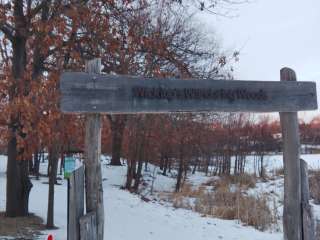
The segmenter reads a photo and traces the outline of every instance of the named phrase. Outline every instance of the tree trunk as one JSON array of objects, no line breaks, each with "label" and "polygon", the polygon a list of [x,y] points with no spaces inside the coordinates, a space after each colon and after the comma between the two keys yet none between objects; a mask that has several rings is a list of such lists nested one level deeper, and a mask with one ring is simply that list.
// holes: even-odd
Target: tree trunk
[{"label": "tree trunk", "polygon": [[179,191],[181,187],[182,178],[183,172],[183,160],[181,157],[179,161],[179,166],[176,185],[175,191],[178,192],[179,192]]},{"label": "tree trunk", "polygon": [[30,158],[28,161],[29,172],[32,176],[34,173],[34,165],[33,158]]},{"label": "tree trunk", "polygon": [[149,171],[148,170],[148,160],[145,160],[144,169],[145,172]]},{"label": "tree trunk", "polygon": [[261,178],[263,178],[265,177],[264,174],[265,176],[264,171],[264,162],[263,164],[264,157],[263,153],[261,153],[260,158],[260,174],[259,174]]},{"label": "tree trunk", "polygon": [[130,160],[128,158],[127,174],[125,188],[126,189],[130,191],[132,185],[133,175],[132,168],[131,164],[132,164]]},{"label": "tree trunk", "polygon": [[34,159],[34,175],[35,175],[37,180],[39,180],[39,175],[40,163],[40,159],[38,150],[36,151],[35,151],[33,159]]},{"label": "tree trunk", "polygon": [[143,162],[140,158],[138,161],[138,166],[135,178],[134,187],[135,188],[133,188],[135,192],[138,192],[139,187],[142,174],[142,170]]},{"label": "tree trunk", "polygon": [[41,155],[41,159],[42,163],[45,163],[45,152],[46,151],[42,150]]},{"label": "tree trunk", "polygon": [[205,169],[205,175],[208,176],[208,173],[210,161],[210,156],[206,156]]},{"label": "tree trunk", "polygon": [[182,180],[184,163],[183,154],[183,148],[182,150],[183,146],[181,145],[180,144],[179,165],[177,179],[175,191],[178,192],[180,191]]},{"label": "tree trunk", "polygon": [[189,160],[184,160],[183,173],[182,185],[184,185],[187,178],[187,174],[189,169]]},{"label": "tree trunk", "polygon": [[160,160],[159,167],[161,171],[164,169],[164,156],[161,152],[160,156]]},{"label": "tree trunk", "polygon": [[165,176],[167,175],[167,171],[169,163],[169,159],[168,156],[165,155],[164,160],[164,166],[162,175]]},{"label": "tree trunk", "polygon": [[29,194],[32,187],[33,186],[29,178],[28,171],[28,161],[24,160],[17,160],[17,145],[16,138],[11,136],[8,145],[8,157],[7,172],[6,209],[6,216],[10,217],[27,216],[29,212],[28,206],[29,198]]},{"label": "tree trunk", "polygon": [[172,165],[172,159],[170,158],[168,158],[168,172],[171,173]]},{"label": "tree trunk", "polygon": [[[29,177],[28,161],[24,160],[22,155],[23,153],[23,149],[18,149],[17,142],[17,135],[22,136],[21,127],[22,124],[19,118],[19,112],[15,112],[10,115],[8,149],[7,177],[6,200],[6,215],[10,217],[27,216],[28,212],[29,194],[32,187],[32,184]],[[25,87],[26,84],[20,84],[22,83],[26,65],[26,36],[20,35],[20,31],[16,30],[16,34],[11,41],[13,54],[12,61],[12,70],[13,82],[9,90],[9,101],[13,102],[16,97],[22,94],[27,94],[25,88],[21,89],[21,86]],[[26,29],[26,23],[23,11],[23,1],[15,1],[13,6],[14,10],[14,16],[13,16],[15,27],[22,29]]]},{"label": "tree trunk", "polygon": [[195,162],[193,167],[192,174],[195,174],[196,170],[197,167],[200,160],[197,158]]},{"label": "tree trunk", "polygon": [[118,115],[109,116],[108,118],[109,119],[111,127],[112,135],[112,152],[111,165],[120,166],[122,165],[120,160],[121,156],[122,148],[122,142],[126,121],[126,116]]},{"label": "tree trunk", "polygon": [[234,171],[234,175],[237,175],[238,173],[239,165],[238,154],[235,154],[235,158]]},{"label": "tree trunk", "polygon": [[54,228],[54,188],[56,180],[57,170],[59,155],[58,148],[58,144],[54,142],[52,147],[50,147],[48,159],[49,159],[49,185],[48,202],[47,221],[46,228],[50,229]]},{"label": "tree trunk", "polygon": [[133,190],[136,192],[138,192],[139,187],[142,174],[143,160],[145,156],[144,152],[145,150],[145,146],[144,144],[145,140],[145,136],[142,136],[142,143],[139,147],[138,163],[138,167],[135,176],[135,180]]},{"label": "tree trunk", "polygon": [[63,173],[64,166],[65,156],[63,152],[61,153],[60,168],[60,175],[64,174]]}]

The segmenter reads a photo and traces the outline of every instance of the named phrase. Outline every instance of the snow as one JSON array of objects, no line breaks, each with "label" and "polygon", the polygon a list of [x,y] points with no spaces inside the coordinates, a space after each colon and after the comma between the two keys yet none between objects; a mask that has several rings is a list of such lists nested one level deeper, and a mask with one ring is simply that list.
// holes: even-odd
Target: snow
[{"label": "snow", "polygon": [[[115,167],[103,164],[102,169],[104,194],[105,214],[105,239],[108,240],[155,240],[172,239],[195,240],[219,240],[223,239],[232,240],[241,240],[245,239],[262,240],[278,240],[282,239],[282,232],[261,232],[251,227],[241,225],[235,220],[223,220],[215,218],[203,217],[193,211],[181,209],[176,209],[168,205],[155,201],[146,202],[142,200],[140,196],[132,194],[119,188],[124,185],[126,172],[126,166]],[[60,180],[61,185],[55,185],[55,224],[60,229],[43,232],[45,234],[52,233],[57,240],[66,240],[67,224],[67,182],[64,180]],[[32,179],[34,186],[32,189],[30,197],[30,211],[41,217],[45,220],[47,211],[48,184],[43,183],[48,181],[45,177],[38,180]],[[149,165],[148,177],[144,181],[152,182],[152,177],[155,176],[154,185],[154,191],[171,191],[174,189],[175,179],[157,174],[157,170],[151,165]],[[5,210],[5,202],[6,180],[5,176],[6,162],[6,156],[0,156],[0,211]],[[280,202],[283,191],[283,180],[275,178],[274,183],[257,183],[257,191],[271,192],[278,195]],[[282,156],[267,156],[268,170],[282,167]],[[310,164],[311,168],[320,168],[320,155],[304,155],[303,157]],[[196,185],[200,185],[209,179],[201,173],[189,176],[188,181]],[[46,172],[46,164],[41,164],[41,171]],[[320,212],[320,208],[316,206],[316,212]],[[107,159],[108,158],[104,158],[104,163]],[[46,239],[44,235],[42,239]],[[153,175],[154,170],[156,174]]]},{"label": "snow", "polygon": [[[272,172],[278,169],[283,168],[283,162],[282,160],[283,156],[281,155],[265,155],[264,158],[264,166],[267,170],[268,172]],[[309,170],[314,169],[320,169],[320,154],[303,154],[302,156],[301,154],[301,159],[305,160],[307,162]],[[254,171],[255,171],[253,162],[254,162],[254,155],[250,155],[246,157],[246,162],[245,171],[249,173],[254,173]],[[234,160],[233,157],[232,160]]]}]

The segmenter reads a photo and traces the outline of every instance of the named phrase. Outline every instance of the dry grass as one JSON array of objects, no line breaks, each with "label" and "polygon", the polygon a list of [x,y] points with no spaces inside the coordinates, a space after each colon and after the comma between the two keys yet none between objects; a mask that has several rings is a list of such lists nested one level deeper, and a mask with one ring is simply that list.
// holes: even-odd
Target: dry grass
[{"label": "dry grass", "polygon": [[242,188],[246,189],[250,188],[254,188],[256,185],[256,178],[255,176],[250,174],[244,173],[245,174],[238,175],[234,175],[222,176],[221,178],[209,181],[204,185],[210,186],[214,186],[216,188],[227,186],[228,186],[231,184],[236,184],[240,186]]},{"label": "dry grass", "polygon": [[188,198],[198,198],[198,196],[202,195],[205,190],[205,186],[201,186],[198,188],[194,189],[191,184],[187,183],[185,183],[181,189],[180,192],[174,193],[172,195],[170,199],[172,201],[173,205],[175,208],[179,208],[192,209],[192,207],[188,200]]},{"label": "dry grass", "polygon": [[188,201],[188,198],[185,197],[181,195],[176,195],[172,197],[172,201],[173,207],[178,208],[190,209],[191,211],[192,207],[191,205]]},{"label": "dry grass", "polygon": [[[254,226],[257,229],[262,231],[268,229],[273,224],[277,222],[274,212],[268,207],[268,200],[266,195],[256,196],[250,196],[246,194],[246,190],[255,186],[257,180],[251,175],[245,174],[242,176],[228,176],[213,180],[208,182],[203,186],[198,189],[194,189],[190,184],[185,184],[179,193],[173,194],[171,200],[176,208],[184,208],[191,209],[204,215],[213,216],[225,219],[238,219],[246,225]],[[187,200],[191,198],[195,199],[194,206]],[[206,190],[208,186],[212,186],[214,190],[210,191]]]},{"label": "dry grass", "polygon": [[182,195],[186,197],[189,197],[194,198],[198,196],[205,190],[205,186],[201,186],[198,188],[193,188],[191,184],[187,183],[185,183],[182,188],[180,192],[175,194],[180,195]]},{"label": "dry grass", "polygon": [[274,170],[274,175],[277,176],[284,176],[284,169],[285,168],[281,167]]},{"label": "dry grass", "polygon": [[43,221],[41,218],[34,215],[30,215],[29,217],[23,217],[11,218],[5,217],[4,213],[0,213],[0,236],[8,236],[16,238],[14,239],[19,239],[30,240],[34,239],[38,236],[41,235],[41,231],[45,230],[45,224],[44,226]]},{"label": "dry grass", "polygon": [[230,187],[220,187],[213,192],[204,194],[199,197],[196,202],[195,210],[203,214],[215,216],[225,219],[239,219],[243,223],[247,225],[253,226],[257,229],[262,231],[268,229],[272,224],[276,222],[273,212],[269,209],[267,202],[267,198],[265,195],[259,196],[249,196],[242,192],[241,189],[236,189],[236,191],[230,191]]},{"label": "dry grass", "polygon": [[310,192],[311,198],[313,198],[315,203],[318,204],[320,204],[320,171],[310,171],[309,178],[309,182]]}]

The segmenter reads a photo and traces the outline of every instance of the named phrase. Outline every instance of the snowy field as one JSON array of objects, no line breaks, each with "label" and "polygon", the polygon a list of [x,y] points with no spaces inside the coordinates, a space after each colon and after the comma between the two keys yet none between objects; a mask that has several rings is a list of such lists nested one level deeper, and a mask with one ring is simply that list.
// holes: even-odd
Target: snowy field
[{"label": "snowy field", "polygon": [[[105,209],[105,240],[161,240],[165,239],[190,240],[219,240],[223,239],[230,240],[278,240],[282,239],[282,233],[276,232],[261,232],[251,227],[243,226],[235,220],[222,220],[215,218],[211,218],[203,217],[196,213],[189,210],[177,209],[155,201],[148,202],[142,201],[139,196],[120,189],[125,180],[126,167],[113,167],[103,164],[102,172],[103,176],[104,199]],[[55,185],[55,224],[60,229],[50,231],[57,240],[66,240],[67,224],[67,181],[61,180],[62,185]],[[31,191],[30,198],[30,211],[46,220],[47,206],[48,185],[42,183],[47,181],[46,177],[39,180],[32,179],[34,186]],[[0,156],[0,211],[4,211],[5,207],[5,196],[6,180],[5,176],[6,162],[6,156]],[[156,175],[155,184],[155,191],[172,191],[175,183],[174,179],[166,177],[160,175]],[[265,161],[267,169],[271,171],[282,166],[282,156],[267,156]],[[316,169],[320,168],[320,155],[303,155],[302,158],[306,160],[312,169]],[[200,174],[190,175],[189,182],[196,184],[200,184],[209,179]],[[275,185],[257,184],[261,191],[269,191],[269,188],[275,188],[279,191],[281,191],[281,180],[276,188]],[[45,164],[41,164],[43,173],[46,169]],[[154,170],[150,167],[150,176]],[[277,193],[281,196],[281,192]]]},{"label": "snowy field", "polygon": [[[264,157],[264,166],[270,174],[271,173],[278,169],[283,168],[283,160],[282,162],[283,156],[281,155],[267,155],[265,156]],[[307,162],[309,170],[313,170],[320,169],[320,154],[303,154],[302,156],[301,154],[301,159],[305,160]],[[254,171],[254,163],[253,165],[254,160],[254,156],[247,156],[246,160],[245,171],[249,173],[253,173]]]}]

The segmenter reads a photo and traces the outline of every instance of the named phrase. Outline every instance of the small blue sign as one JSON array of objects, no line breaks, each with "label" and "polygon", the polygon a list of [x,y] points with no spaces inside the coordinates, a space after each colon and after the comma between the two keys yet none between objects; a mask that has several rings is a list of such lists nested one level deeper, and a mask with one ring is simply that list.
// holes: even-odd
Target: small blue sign
[{"label": "small blue sign", "polygon": [[71,173],[75,170],[75,158],[73,157],[65,157],[64,164],[64,177],[65,179],[69,178]]}]

